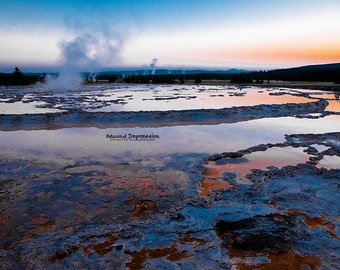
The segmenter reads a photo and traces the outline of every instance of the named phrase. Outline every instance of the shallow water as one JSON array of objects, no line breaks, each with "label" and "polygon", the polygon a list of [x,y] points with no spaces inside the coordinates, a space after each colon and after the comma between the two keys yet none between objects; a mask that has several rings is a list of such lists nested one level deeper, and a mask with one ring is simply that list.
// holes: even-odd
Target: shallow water
[{"label": "shallow water", "polygon": [[211,162],[207,164],[207,168],[206,177],[223,178],[224,174],[232,174],[236,178],[240,180],[245,182],[249,182],[247,178],[247,174],[253,169],[258,169],[265,170],[271,166],[281,168],[288,165],[294,165],[307,162],[310,156],[303,151],[306,149],[301,148],[286,147],[282,148],[272,148],[265,151],[256,152],[242,156],[243,157],[238,159],[232,158],[228,158],[222,159],[217,162]]},{"label": "shallow water", "polygon": [[336,169],[340,169],[340,157],[338,156],[332,156],[326,155],[318,162],[317,167],[319,168]]},{"label": "shallow water", "polygon": [[340,112],[340,100],[338,99],[336,100],[329,100],[329,104],[327,108],[326,107],[326,111],[336,112]]},{"label": "shallow water", "polygon": [[[158,111],[177,110],[200,109],[216,109],[237,106],[250,106],[262,104],[274,104],[301,103],[310,102],[316,98],[335,99],[332,94],[314,90],[276,89],[272,88],[250,87],[239,88],[235,86],[210,86],[182,85],[177,86],[139,85],[117,85],[113,84],[108,86],[98,85],[87,85],[78,90],[66,91],[68,90],[46,90],[43,85],[36,89],[30,87],[31,93],[25,88],[19,88],[3,89],[0,94],[0,102],[1,112],[7,114],[20,114],[25,113],[25,109],[30,113],[54,112],[50,108],[57,109],[79,109],[91,112],[137,111]],[[37,110],[32,109],[36,104],[40,107],[44,107],[42,102],[45,102],[45,107],[50,109],[45,111],[40,108]],[[31,106],[23,107],[21,101],[27,102]],[[11,106],[1,101],[9,102],[9,97],[13,105]],[[13,110],[13,106],[18,110]],[[21,95],[20,99],[17,95]]]},{"label": "shallow water", "polygon": [[[178,89],[172,89],[156,88],[152,94],[148,91],[132,91],[124,96],[116,96],[120,99],[119,104],[113,104],[97,109],[87,110],[90,111],[103,111],[107,112],[114,111],[135,111],[158,110],[164,111],[169,110],[200,109],[223,108],[235,106],[251,106],[261,104],[274,104],[297,103],[301,103],[310,101],[308,98],[302,97],[292,96],[288,94],[280,97],[269,94],[273,92],[264,91],[259,93],[256,88],[252,88],[239,90],[237,89],[209,88],[205,89],[193,87],[190,89],[186,88]],[[114,98],[109,95],[103,99],[107,101]]]},{"label": "shallow water", "polygon": [[0,103],[0,113],[3,114],[35,114],[50,113],[61,112],[64,110],[45,108],[45,107],[47,103],[40,101],[34,101],[26,103],[25,103],[21,101],[18,101],[14,103]]},{"label": "shallow water", "polygon": [[[9,131],[0,131],[0,151],[6,152],[14,151],[26,154],[33,154],[47,156],[62,156],[67,158],[101,160],[130,159],[129,161],[136,159],[145,159],[154,155],[169,155],[177,153],[193,153],[209,155],[226,151],[234,151],[265,143],[283,142],[285,134],[300,133],[325,133],[339,131],[337,125],[340,121],[340,116],[327,116],[319,119],[302,119],[290,117],[276,118],[267,118],[236,123],[212,125],[194,125],[151,128],[109,128],[105,129],[91,128],[66,128],[57,130]],[[106,135],[128,135],[153,134],[159,136],[151,141],[118,140],[111,140]]]}]

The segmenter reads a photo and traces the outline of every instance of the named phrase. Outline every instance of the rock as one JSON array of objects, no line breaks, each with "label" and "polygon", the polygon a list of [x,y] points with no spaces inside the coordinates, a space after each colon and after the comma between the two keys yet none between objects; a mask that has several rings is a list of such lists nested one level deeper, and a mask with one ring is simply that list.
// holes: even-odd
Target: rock
[{"label": "rock", "polygon": [[124,203],[127,205],[134,205],[134,209],[131,211],[133,215],[133,216],[138,218],[141,217],[145,217],[147,211],[151,211],[156,209],[156,203],[150,200],[140,200],[135,197],[131,197]]},{"label": "rock", "polygon": [[236,174],[235,173],[227,172],[223,172],[222,176],[223,180],[230,181],[234,180],[236,178]]},{"label": "rock", "polygon": [[223,245],[227,247],[246,251],[250,250],[257,251],[264,251],[281,253],[289,251],[291,246],[293,246],[296,239],[296,234],[294,230],[295,224],[295,218],[292,216],[283,215],[275,213],[273,213],[266,215],[257,215],[252,217],[234,221],[229,221],[221,220],[216,223],[215,228],[216,232],[223,239]]}]

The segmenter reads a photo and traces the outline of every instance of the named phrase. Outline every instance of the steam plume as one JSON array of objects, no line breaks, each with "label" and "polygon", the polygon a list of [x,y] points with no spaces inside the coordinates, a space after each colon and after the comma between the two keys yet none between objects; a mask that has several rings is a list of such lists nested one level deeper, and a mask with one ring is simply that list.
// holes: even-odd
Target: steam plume
[{"label": "steam plume", "polygon": [[153,58],[151,62],[150,67],[152,69],[151,74],[154,75],[155,73],[156,64],[158,63],[158,59],[157,58]]},{"label": "steam plume", "polygon": [[60,52],[59,69],[59,75],[57,79],[47,79],[47,87],[50,89],[65,89],[79,87],[82,80],[81,73],[85,71],[93,73],[101,68],[117,66],[121,61],[120,54],[123,44],[123,38],[121,34],[114,30],[104,25],[88,27],[82,26],[82,27],[78,24],[74,29],[77,34],[76,36],[69,40],[64,40],[59,43]]}]

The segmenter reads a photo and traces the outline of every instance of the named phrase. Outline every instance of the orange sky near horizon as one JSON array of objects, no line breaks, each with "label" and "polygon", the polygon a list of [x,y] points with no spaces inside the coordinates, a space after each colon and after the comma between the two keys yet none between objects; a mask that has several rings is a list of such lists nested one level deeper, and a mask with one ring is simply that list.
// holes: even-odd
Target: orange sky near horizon
[{"label": "orange sky near horizon", "polygon": [[292,45],[282,44],[282,46],[268,46],[264,45],[261,47],[235,48],[234,51],[228,50],[215,51],[210,53],[208,51],[204,57],[218,59],[235,59],[247,61],[274,63],[281,63],[286,65],[293,64],[300,65],[318,63],[333,63],[340,62],[340,44],[326,44],[318,45],[310,44]]}]

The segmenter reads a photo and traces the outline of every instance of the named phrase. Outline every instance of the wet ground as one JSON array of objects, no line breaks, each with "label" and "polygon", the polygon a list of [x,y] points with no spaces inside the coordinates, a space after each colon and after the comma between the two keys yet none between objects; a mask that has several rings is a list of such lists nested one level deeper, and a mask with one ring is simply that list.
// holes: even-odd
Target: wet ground
[{"label": "wet ground", "polygon": [[239,88],[232,86],[200,86],[96,85],[65,91],[46,90],[43,86],[0,89],[0,264],[3,269],[339,269],[339,247],[340,105],[338,93],[304,89],[266,88]]}]

